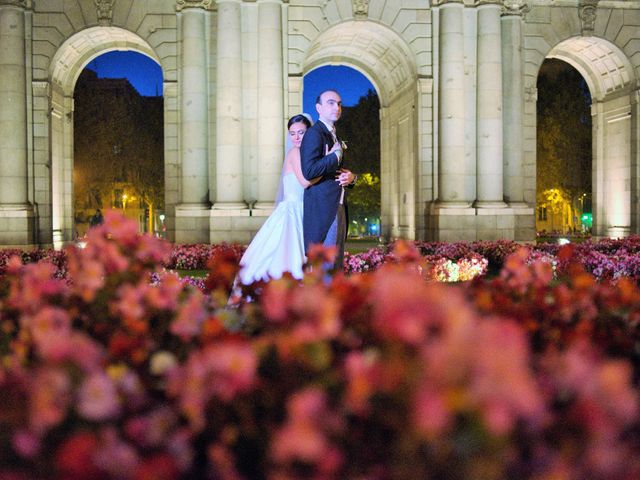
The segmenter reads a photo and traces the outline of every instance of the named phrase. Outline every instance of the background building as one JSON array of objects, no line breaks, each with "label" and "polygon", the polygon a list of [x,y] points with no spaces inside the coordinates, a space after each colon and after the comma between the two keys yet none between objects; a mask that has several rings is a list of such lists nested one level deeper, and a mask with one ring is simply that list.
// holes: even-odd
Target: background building
[{"label": "background building", "polygon": [[163,98],[158,96],[150,97],[141,96],[127,79],[98,78],[91,69],[84,69],[77,82],[74,93],[74,162],[73,166],[74,222],[77,235],[82,237],[89,225],[89,219],[96,209],[116,208],[139,223],[140,232],[156,232],[159,224],[157,217],[163,213],[164,203],[163,116]]}]

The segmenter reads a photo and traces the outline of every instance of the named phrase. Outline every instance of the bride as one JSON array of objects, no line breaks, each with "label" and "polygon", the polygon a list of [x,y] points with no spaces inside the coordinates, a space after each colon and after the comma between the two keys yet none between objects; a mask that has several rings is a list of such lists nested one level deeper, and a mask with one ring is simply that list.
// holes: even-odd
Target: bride
[{"label": "bride", "polygon": [[300,146],[306,130],[311,127],[311,122],[307,116],[300,114],[288,119],[288,140],[292,145],[285,157],[275,209],[260,229],[246,250],[240,262],[239,281],[246,286],[254,282],[280,278],[284,272],[289,272],[295,279],[303,278],[303,266],[306,260],[304,246],[302,225],[304,189],[311,183],[303,177],[300,164]]}]

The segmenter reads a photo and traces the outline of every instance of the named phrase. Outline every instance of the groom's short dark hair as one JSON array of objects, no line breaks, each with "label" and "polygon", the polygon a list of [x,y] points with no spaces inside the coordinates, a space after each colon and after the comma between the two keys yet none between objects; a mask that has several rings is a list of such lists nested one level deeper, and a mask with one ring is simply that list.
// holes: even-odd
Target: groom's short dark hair
[{"label": "groom's short dark hair", "polygon": [[323,94],[328,92],[332,92],[338,95],[340,95],[340,93],[335,89],[331,88],[323,90],[317,97],[316,100],[316,104],[321,104],[321,98]]}]

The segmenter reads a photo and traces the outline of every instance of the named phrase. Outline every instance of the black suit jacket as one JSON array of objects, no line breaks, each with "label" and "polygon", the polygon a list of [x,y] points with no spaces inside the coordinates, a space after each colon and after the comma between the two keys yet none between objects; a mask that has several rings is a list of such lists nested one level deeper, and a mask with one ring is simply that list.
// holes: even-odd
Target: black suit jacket
[{"label": "black suit jacket", "polygon": [[334,142],[331,134],[323,122],[317,121],[304,135],[301,146],[301,166],[304,177],[309,180],[320,177],[319,181],[308,187],[304,193],[304,205],[303,228],[305,251],[311,244],[323,242],[330,227],[336,215],[342,189],[335,179],[336,173],[340,167],[337,154],[333,153],[325,156],[325,152],[333,146]]}]

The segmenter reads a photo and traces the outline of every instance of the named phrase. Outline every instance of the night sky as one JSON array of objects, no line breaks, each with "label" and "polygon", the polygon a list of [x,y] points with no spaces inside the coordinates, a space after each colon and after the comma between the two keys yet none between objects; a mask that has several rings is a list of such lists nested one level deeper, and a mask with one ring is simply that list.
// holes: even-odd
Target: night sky
[{"label": "night sky", "polygon": [[143,96],[154,96],[163,94],[163,82],[162,71],[158,63],[146,56],[136,52],[128,51],[114,51],[99,56],[90,62],[87,67],[97,73],[99,78],[127,78],[137,91]]},{"label": "night sky", "polygon": [[[146,56],[136,52],[128,51],[114,51],[99,56],[90,62],[87,67],[97,73],[100,78],[127,78],[140,94],[144,96],[162,95],[162,72],[160,66],[153,60]],[[319,92],[328,88],[335,88],[341,94],[344,106],[352,106],[356,104],[361,96],[365,95],[368,90],[373,88],[371,82],[362,74],[356,70],[345,66],[326,66],[315,69],[304,76],[304,94],[303,101],[304,111],[312,115],[316,120],[315,99]]]}]

